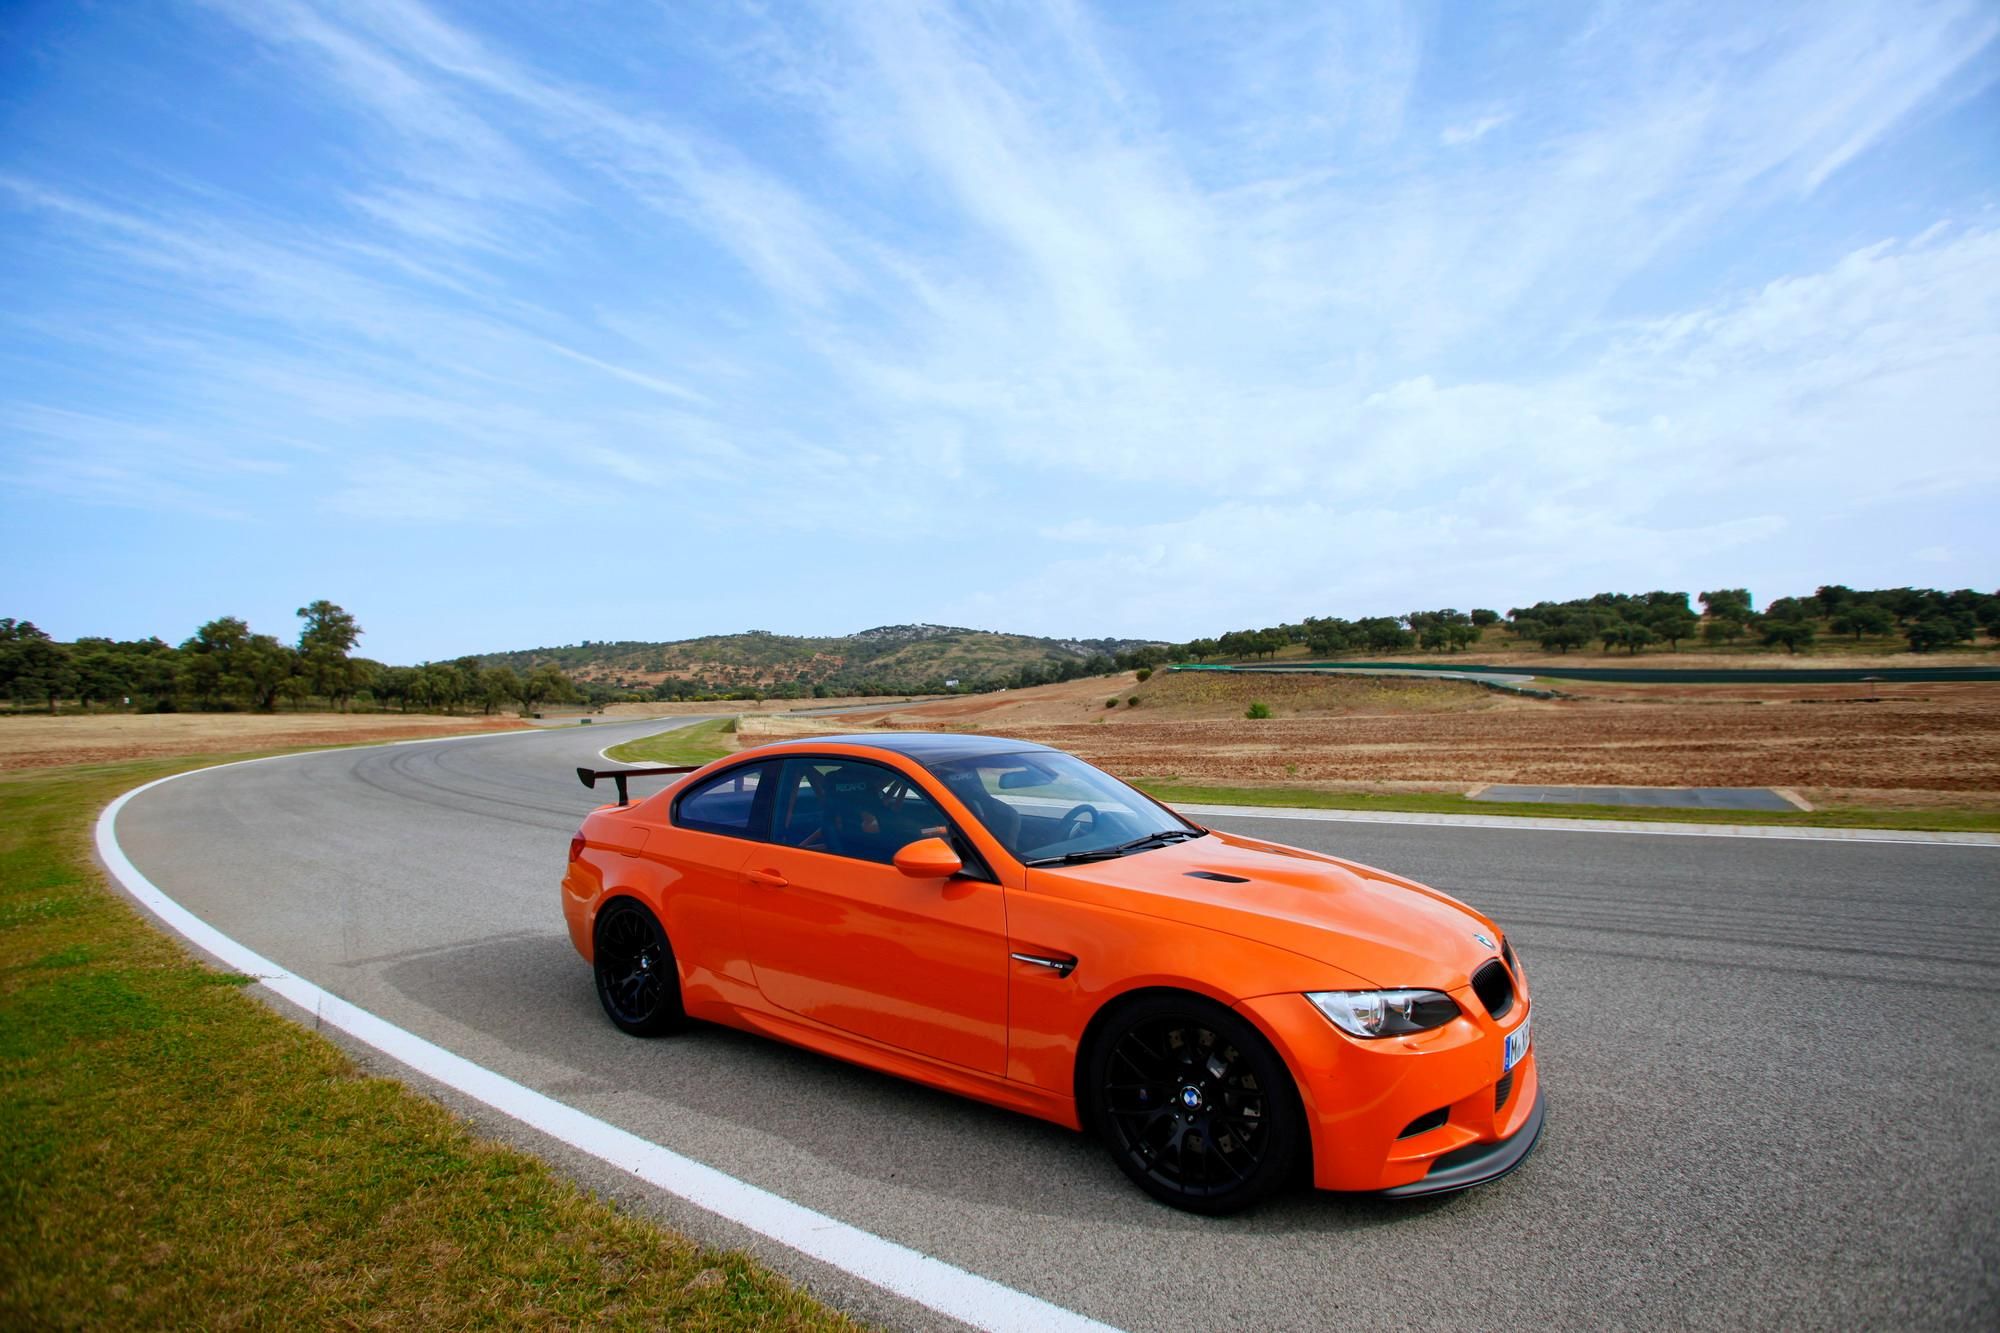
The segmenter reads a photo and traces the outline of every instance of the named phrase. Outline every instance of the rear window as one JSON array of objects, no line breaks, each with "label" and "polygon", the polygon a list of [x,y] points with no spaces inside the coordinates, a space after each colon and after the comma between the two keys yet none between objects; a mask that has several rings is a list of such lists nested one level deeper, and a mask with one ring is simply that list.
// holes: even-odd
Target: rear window
[{"label": "rear window", "polygon": [[740,837],[762,837],[761,805],[758,798],[767,784],[767,764],[750,764],[733,768],[705,781],[679,797],[674,806],[674,823],[681,828]]}]

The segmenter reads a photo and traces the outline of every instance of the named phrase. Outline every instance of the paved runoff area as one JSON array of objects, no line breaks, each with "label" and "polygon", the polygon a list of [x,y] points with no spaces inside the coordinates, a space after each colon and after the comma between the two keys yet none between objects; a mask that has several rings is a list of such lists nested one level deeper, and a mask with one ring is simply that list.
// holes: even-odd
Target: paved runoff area
[{"label": "paved runoff area", "polygon": [[[595,798],[573,776],[603,745],[661,729],[655,720],[316,754],[215,770],[148,789],[122,809],[114,829],[125,854],[164,892],[224,933],[384,1020],[628,1132],[862,1230],[1074,1312],[1130,1330],[1555,1327],[2000,1327],[2000,875],[2000,847],[1981,843],[1646,835],[1642,830],[1346,820],[1265,811],[1202,815],[1211,825],[1336,853],[1420,878],[1493,914],[1510,933],[1532,978],[1548,1120],[1540,1148],[1514,1176],[1458,1196],[1404,1204],[1297,1192],[1235,1219],[1203,1220],[1158,1206],[1133,1189],[1094,1143],[1051,1126],[718,1027],[642,1042],[611,1029],[563,929],[557,894],[569,837]],[[745,1247],[859,1315],[899,1329],[955,1326],[932,1310],[747,1230],[418,1079],[492,1132],[513,1137],[593,1186],[708,1240]]]},{"label": "paved runoff area", "polygon": [[1471,799],[1483,801],[1562,804],[1583,804],[1749,811],[1796,812],[1804,807],[1769,788],[1723,788],[1709,787],[1679,788],[1590,786],[1576,787],[1493,784],[1471,793]]}]

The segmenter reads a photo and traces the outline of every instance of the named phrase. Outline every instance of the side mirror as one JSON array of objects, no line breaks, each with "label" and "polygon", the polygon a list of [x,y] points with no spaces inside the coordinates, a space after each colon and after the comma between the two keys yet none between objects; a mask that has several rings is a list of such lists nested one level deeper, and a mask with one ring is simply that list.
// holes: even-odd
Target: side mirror
[{"label": "side mirror", "polygon": [[900,872],[907,876],[920,879],[945,878],[958,874],[964,868],[961,859],[942,838],[933,837],[916,841],[906,845],[894,854],[893,863]]}]

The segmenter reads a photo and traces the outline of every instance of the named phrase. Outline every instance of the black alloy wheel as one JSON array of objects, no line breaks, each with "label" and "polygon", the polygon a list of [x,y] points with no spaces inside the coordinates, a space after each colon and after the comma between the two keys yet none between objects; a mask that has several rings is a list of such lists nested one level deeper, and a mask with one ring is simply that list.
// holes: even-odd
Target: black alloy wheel
[{"label": "black alloy wheel", "polygon": [[676,964],[666,935],[653,915],[637,902],[623,898],[606,908],[599,916],[595,931],[594,970],[597,993],[605,1012],[615,1026],[634,1036],[654,1036],[676,1029],[685,1023]]},{"label": "black alloy wheel", "polygon": [[1289,1179],[1304,1138],[1304,1119],[1292,1081],[1279,1056],[1252,1026],[1220,1005],[1192,995],[1166,994],[1141,998],[1113,1016],[1094,1040],[1089,1061],[1087,1094],[1094,1126],[1122,1170],[1156,1199],[1185,1210],[1212,1215],[1231,1213],[1257,1202]]}]

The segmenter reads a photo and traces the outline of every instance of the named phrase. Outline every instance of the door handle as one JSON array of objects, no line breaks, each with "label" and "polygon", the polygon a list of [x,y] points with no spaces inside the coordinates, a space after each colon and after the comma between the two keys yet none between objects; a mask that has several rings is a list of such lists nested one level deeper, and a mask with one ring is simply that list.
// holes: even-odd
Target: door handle
[{"label": "door handle", "polygon": [[783,888],[789,886],[789,879],[773,870],[751,870],[744,873],[748,881],[759,886],[771,888]]}]

